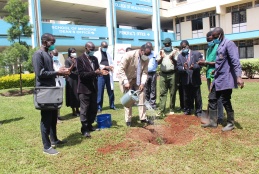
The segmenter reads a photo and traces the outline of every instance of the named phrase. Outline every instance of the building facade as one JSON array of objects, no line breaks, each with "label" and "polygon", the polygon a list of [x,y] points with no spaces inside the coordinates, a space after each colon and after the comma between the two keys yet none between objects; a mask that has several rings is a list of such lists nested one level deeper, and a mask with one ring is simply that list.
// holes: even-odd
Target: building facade
[{"label": "building facade", "polygon": [[[259,12],[259,0],[155,0],[54,0],[23,0],[29,4],[28,12],[33,28],[33,35],[29,38],[21,38],[34,47],[40,46],[40,36],[47,32],[55,35],[57,48],[62,51],[66,51],[70,47],[74,47],[80,50],[84,50],[84,45],[87,41],[91,41],[99,46],[101,41],[105,40],[112,46],[119,44],[129,44],[133,47],[138,47],[148,41],[152,42],[157,52],[162,46],[162,42],[166,37],[170,37],[173,41],[173,46],[179,46],[181,40],[188,40],[192,49],[205,52],[207,48],[206,43],[206,33],[216,27],[221,27],[225,30],[226,37],[234,41],[239,48],[240,58],[259,58],[259,24],[256,20],[256,17]],[[0,50],[11,44],[7,39],[7,30],[11,26],[1,19],[7,14],[4,10],[0,10]],[[8,2],[4,0],[0,2],[0,9]]]}]

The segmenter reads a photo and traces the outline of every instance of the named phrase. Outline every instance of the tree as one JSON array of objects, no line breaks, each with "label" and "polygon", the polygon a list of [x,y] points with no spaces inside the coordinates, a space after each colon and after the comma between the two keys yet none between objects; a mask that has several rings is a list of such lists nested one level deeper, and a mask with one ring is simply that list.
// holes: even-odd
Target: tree
[{"label": "tree", "polygon": [[[19,67],[20,81],[20,93],[22,96],[22,63],[27,60],[28,60],[28,56],[29,48],[26,42],[22,41],[21,38],[22,36],[27,37],[31,37],[32,31],[32,27],[29,23],[30,18],[29,17],[26,13],[26,12],[28,8],[28,4],[27,2],[23,2],[20,0],[9,0],[3,9],[8,12],[8,16],[4,17],[5,21],[11,24],[11,28],[7,30],[8,34],[8,40],[14,44],[12,46],[7,48],[3,55],[1,56],[5,58],[5,60],[6,64],[10,64],[11,61],[15,66],[16,63]],[[15,42],[18,40],[18,43]]]},{"label": "tree", "polygon": [[14,43],[17,38],[19,40],[17,41],[21,44],[27,44],[23,42],[21,42],[21,36],[25,36],[30,37],[32,33],[32,27],[29,23],[30,19],[28,15],[26,15],[26,12],[28,8],[28,4],[27,2],[23,2],[20,0],[9,0],[5,6],[4,5],[4,10],[8,12],[9,15],[5,17],[4,18],[5,21],[11,24],[11,28],[9,29],[8,30],[8,40]]}]

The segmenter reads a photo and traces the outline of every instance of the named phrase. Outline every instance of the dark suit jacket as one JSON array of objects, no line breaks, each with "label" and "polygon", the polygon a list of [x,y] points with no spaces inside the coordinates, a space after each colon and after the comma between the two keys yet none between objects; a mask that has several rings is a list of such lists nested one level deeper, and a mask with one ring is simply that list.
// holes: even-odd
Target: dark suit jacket
[{"label": "dark suit jacket", "polygon": [[[201,85],[201,81],[200,72],[201,68],[197,63],[202,57],[201,53],[197,51],[194,51],[190,50],[190,61],[188,64],[188,68],[186,71],[184,68],[184,63],[187,62],[186,58],[182,53],[178,55],[177,66],[178,71],[180,75],[182,85],[187,85],[191,84],[196,87]],[[193,62],[194,66],[192,70],[189,69],[189,68]]]},{"label": "dark suit jacket", "polygon": [[99,69],[99,64],[97,58],[94,56],[90,56],[91,61],[92,59],[93,65],[93,69],[90,62],[85,54],[82,54],[81,56],[77,58],[77,68],[79,76],[78,81],[78,87],[77,92],[82,94],[86,94],[97,93],[97,76],[98,76],[95,72],[95,70]]}]

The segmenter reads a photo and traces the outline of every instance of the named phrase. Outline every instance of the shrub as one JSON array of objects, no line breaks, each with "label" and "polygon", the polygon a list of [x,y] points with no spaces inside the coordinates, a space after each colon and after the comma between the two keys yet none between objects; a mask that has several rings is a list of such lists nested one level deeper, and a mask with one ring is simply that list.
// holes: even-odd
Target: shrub
[{"label": "shrub", "polygon": [[[14,74],[16,75],[9,75],[0,77],[0,89],[18,88],[20,87],[20,75],[18,74]],[[34,83],[35,74],[33,73],[31,74],[22,74],[22,86],[25,87],[33,87],[35,82]]]},{"label": "shrub", "polygon": [[259,70],[259,60],[257,57],[256,59],[254,58],[250,59],[242,59],[240,60],[242,67],[243,72],[244,70],[245,76],[247,76],[249,78],[254,78],[255,75],[258,74]]}]

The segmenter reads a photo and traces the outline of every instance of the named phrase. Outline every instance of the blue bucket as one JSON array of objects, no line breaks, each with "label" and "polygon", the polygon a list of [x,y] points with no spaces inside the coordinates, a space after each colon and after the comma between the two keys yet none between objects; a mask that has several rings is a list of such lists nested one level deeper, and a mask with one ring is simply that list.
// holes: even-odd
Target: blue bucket
[{"label": "blue bucket", "polygon": [[112,124],[111,118],[111,114],[99,114],[101,115],[97,115],[96,119],[97,123],[97,127],[101,129],[106,128],[110,128]]}]

